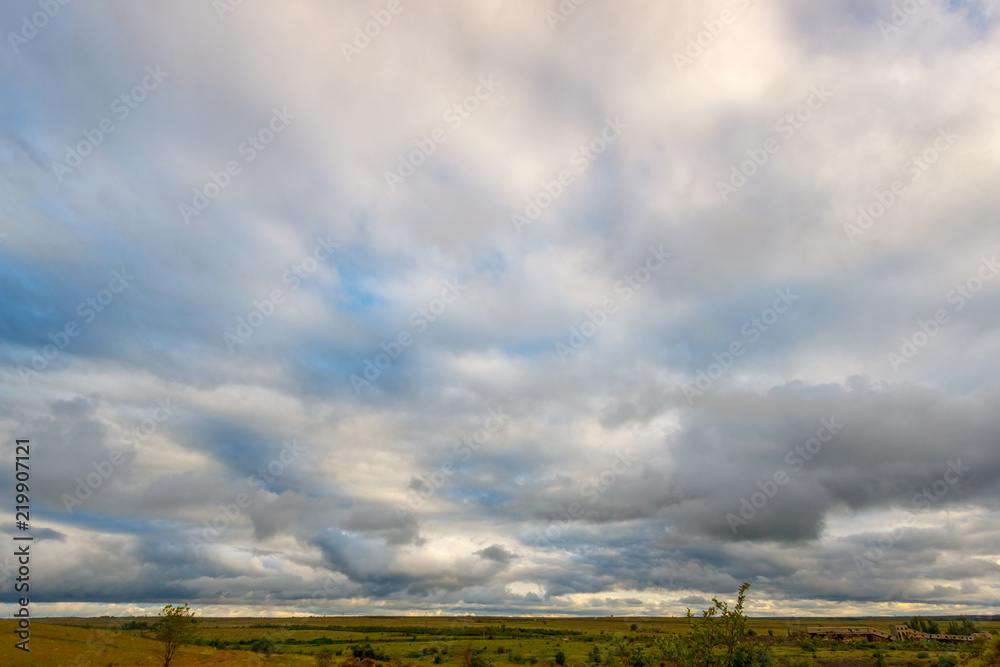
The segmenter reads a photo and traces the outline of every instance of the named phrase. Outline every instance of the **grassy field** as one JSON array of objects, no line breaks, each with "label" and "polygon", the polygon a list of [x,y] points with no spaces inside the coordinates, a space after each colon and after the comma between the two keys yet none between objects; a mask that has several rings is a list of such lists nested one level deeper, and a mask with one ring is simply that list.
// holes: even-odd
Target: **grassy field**
[{"label": "grassy field", "polygon": [[[176,667],[255,665],[312,667],[320,650],[335,652],[333,664],[339,665],[353,656],[351,646],[368,644],[380,654],[378,662],[418,666],[459,665],[467,648],[495,667],[526,665],[554,667],[557,653],[564,653],[566,666],[591,666],[594,647],[606,657],[614,638],[625,638],[638,646],[652,646],[656,639],[670,633],[686,633],[688,628],[684,618],[615,617],[605,618],[395,617],[328,617],[284,619],[203,619],[200,625],[202,645],[184,647],[175,661]],[[14,649],[14,621],[0,621],[0,635],[8,638],[0,647],[0,665],[21,665],[91,667],[155,665],[162,646],[148,629],[133,629],[136,621],[152,623],[153,619],[87,618],[34,619],[30,655]],[[814,665],[820,667],[871,665],[875,649],[885,650],[888,665],[907,667],[933,667],[944,655],[953,654],[956,663],[972,656],[972,646],[955,646],[881,643],[876,645],[803,641],[801,635],[807,625],[866,625],[887,629],[891,623],[902,623],[905,619],[751,619],[751,625],[757,640],[771,645],[776,665]],[[249,649],[263,640],[273,643],[275,653],[268,658]],[[1000,633],[1000,622],[980,622],[980,628]]]}]

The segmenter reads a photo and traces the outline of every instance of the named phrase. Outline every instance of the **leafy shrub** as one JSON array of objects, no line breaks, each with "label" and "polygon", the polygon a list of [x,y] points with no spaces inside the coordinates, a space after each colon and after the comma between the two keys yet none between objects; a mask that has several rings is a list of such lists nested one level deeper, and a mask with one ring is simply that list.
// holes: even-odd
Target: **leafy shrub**
[{"label": "leafy shrub", "polygon": [[917,654],[917,659],[927,659],[929,656],[928,652],[924,651],[922,651]]},{"label": "leafy shrub", "polygon": [[149,624],[145,621],[130,620],[121,626],[121,630],[145,630],[149,629]]},{"label": "leafy shrub", "polygon": [[273,641],[267,638],[261,638],[252,644],[251,649],[252,652],[268,655],[272,655],[276,649]]},{"label": "leafy shrub", "polygon": [[963,616],[959,616],[959,621],[949,621],[945,634],[958,635],[966,636],[982,631],[974,623]]},{"label": "leafy shrub", "polygon": [[388,661],[390,658],[381,648],[374,648],[368,643],[362,645],[352,645],[350,649],[355,659],[363,659],[367,658],[378,661]]},{"label": "leafy shrub", "polygon": [[316,667],[333,667],[333,653],[329,650],[324,650],[316,655],[315,658]]},{"label": "leafy shrub", "polygon": [[817,648],[816,641],[809,637],[805,637],[800,640],[799,645],[801,649],[814,655],[815,656]]},{"label": "leafy shrub", "polygon": [[555,656],[555,661],[557,665],[565,665],[566,658],[564,651],[558,651]]},{"label": "leafy shrub", "polygon": [[749,642],[745,642],[736,646],[733,655],[732,667],[772,667],[773,661],[773,657],[770,651],[765,647],[759,644]]},{"label": "leafy shrub", "polygon": [[913,630],[930,634],[940,634],[940,631],[938,623],[932,619],[927,619],[921,616],[915,616],[906,624]]}]

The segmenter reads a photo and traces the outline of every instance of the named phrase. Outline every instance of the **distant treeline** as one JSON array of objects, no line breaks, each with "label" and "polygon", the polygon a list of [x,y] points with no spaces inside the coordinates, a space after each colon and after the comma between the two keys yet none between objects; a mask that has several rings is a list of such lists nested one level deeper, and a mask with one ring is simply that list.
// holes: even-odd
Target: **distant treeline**
[{"label": "distant treeline", "polygon": [[437,636],[500,637],[508,638],[550,636],[577,636],[587,634],[581,631],[543,628],[531,628],[498,626],[433,628],[425,626],[340,625],[322,625],[303,624],[285,625],[258,623],[246,627],[257,629],[271,629],[280,628],[286,630],[344,632],[367,634],[375,633],[408,635]]}]

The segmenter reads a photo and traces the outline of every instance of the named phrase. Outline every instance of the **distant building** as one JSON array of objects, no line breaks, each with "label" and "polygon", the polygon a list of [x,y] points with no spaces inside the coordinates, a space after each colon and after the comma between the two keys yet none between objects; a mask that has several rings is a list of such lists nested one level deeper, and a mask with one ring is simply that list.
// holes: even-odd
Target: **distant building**
[{"label": "distant building", "polygon": [[890,625],[890,632],[867,626],[839,626],[823,627],[819,626],[807,627],[807,633],[811,636],[833,638],[843,641],[923,641],[927,642],[936,641],[947,643],[959,643],[972,642],[978,639],[987,639],[992,636],[987,633],[977,633],[970,635],[960,635],[932,634],[916,631],[906,625]]},{"label": "distant building", "polygon": [[844,626],[822,627],[807,627],[807,633],[812,636],[827,637],[833,638],[844,641],[891,641],[892,637],[889,632],[866,626]]}]

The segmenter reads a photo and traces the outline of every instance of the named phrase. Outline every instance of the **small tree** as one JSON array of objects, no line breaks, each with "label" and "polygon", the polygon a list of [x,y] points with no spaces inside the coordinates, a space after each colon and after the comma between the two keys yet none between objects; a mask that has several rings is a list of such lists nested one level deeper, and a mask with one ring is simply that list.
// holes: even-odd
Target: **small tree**
[{"label": "small tree", "polygon": [[956,635],[970,635],[981,631],[975,624],[964,616],[960,616],[958,622],[954,621],[949,621],[945,634]]},{"label": "small tree", "polygon": [[770,662],[771,656],[766,648],[755,643],[743,645],[749,635],[748,619],[743,612],[746,594],[751,585],[745,582],[739,589],[735,606],[731,610],[726,602],[721,602],[716,597],[712,599],[712,605],[696,617],[688,608],[687,615],[690,632],[686,637],[666,640],[661,643],[661,652],[666,659],[676,664],[697,667],[736,667],[742,665],[764,665]]},{"label": "small tree", "polygon": [[915,616],[906,624],[913,630],[930,634],[939,634],[940,632],[938,623],[932,619],[927,619],[920,616]]},{"label": "small tree", "polygon": [[462,667],[490,667],[490,662],[480,656],[478,652],[473,649],[469,643],[463,653],[461,660]]},{"label": "small tree", "polygon": [[612,641],[611,654],[617,659],[617,664],[621,667],[649,667],[651,659],[638,644],[633,644],[631,639],[624,637],[617,637]]},{"label": "small tree", "polygon": [[275,643],[270,639],[265,637],[260,639],[253,643],[250,650],[255,653],[264,654],[270,656],[275,652]]},{"label": "small tree", "polygon": [[565,665],[566,657],[564,651],[558,651],[555,656],[555,661],[557,665]]},{"label": "small tree", "polygon": [[[732,610],[728,610],[728,603],[722,603],[720,618],[722,626],[722,638],[726,651],[725,666],[730,667],[733,663],[733,656],[737,644],[746,638],[748,631],[748,619],[743,613],[746,592],[750,587],[749,583],[744,582],[738,590],[738,598],[736,606]],[[718,609],[719,603],[718,599],[712,599]]]},{"label": "small tree", "polygon": [[316,663],[316,667],[333,667],[333,653],[328,649],[317,654],[315,659]]},{"label": "small tree", "polygon": [[163,607],[159,613],[159,621],[156,627],[156,638],[164,643],[162,658],[162,667],[170,667],[172,661],[181,645],[186,643],[190,643],[197,637],[197,630],[196,625],[198,621],[186,602],[183,607],[176,607],[169,604]]}]

